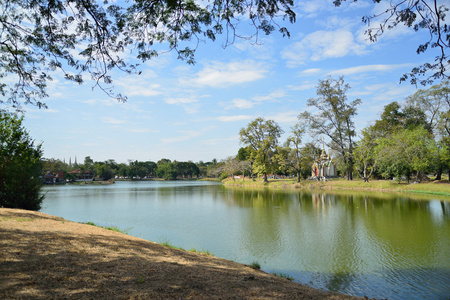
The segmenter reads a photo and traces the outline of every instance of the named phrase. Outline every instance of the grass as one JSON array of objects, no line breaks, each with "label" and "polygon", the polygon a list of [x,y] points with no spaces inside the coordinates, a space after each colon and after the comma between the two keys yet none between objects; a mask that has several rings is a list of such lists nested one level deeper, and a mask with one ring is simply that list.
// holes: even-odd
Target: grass
[{"label": "grass", "polygon": [[93,222],[85,222],[81,224],[85,224],[102,228],[113,231],[124,234],[128,234],[128,230],[122,230],[115,226],[102,226],[98,225]]},{"label": "grass", "polygon": [[360,179],[357,179],[350,181],[340,178],[321,182],[310,180],[303,180],[299,183],[294,179],[283,179],[271,180],[267,183],[264,183],[262,179],[251,180],[251,179],[233,181],[232,179],[226,179],[223,181],[225,186],[234,187],[234,186],[239,187],[256,189],[261,188],[286,189],[308,189],[312,190],[316,189],[337,190],[351,190],[372,191],[395,192],[401,192],[436,195],[450,197],[450,184],[448,181],[440,182],[428,182],[409,184],[405,182],[398,183],[391,180],[372,180],[367,183]]},{"label": "grass", "polygon": [[283,278],[287,279],[288,280],[292,281],[295,279],[287,274],[283,273],[273,273],[273,275]]},{"label": "grass", "polygon": [[34,220],[30,218],[16,217],[3,217],[2,219],[5,221],[11,219],[13,219],[18,222],[30,222],[34,221]]},{"label": "grass", "polygon": [[253,262],[252,262],[249,266],[254,269],[258,270],[262,269],[261,268],[260,264],[256,261],[255,261]]},{"label": "grass", "polygon": [[172,245],[170,242],[166,241],[162,242],[159,244],[170,248],[173,249],[185,251],[196,253],[203,254],[210,256],[214,256],[215,255],[207,250],[198,250],[194,248],[187,250],[183,248]]}]

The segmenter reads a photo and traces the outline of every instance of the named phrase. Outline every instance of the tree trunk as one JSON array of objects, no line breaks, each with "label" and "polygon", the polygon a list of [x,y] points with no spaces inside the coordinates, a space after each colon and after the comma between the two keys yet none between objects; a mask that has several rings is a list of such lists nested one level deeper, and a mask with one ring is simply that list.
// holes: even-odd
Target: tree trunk
[{"label": "tree trunk", "polygon": [[442,164],[440,164],[436,174],[436,176],[435,180],[441,180],[442,178],[443,169]]},{"label": "tree trunk", "polygon": [[267,175],[265,172],[264,174],[263,178],[264,176],[264,181],[265,183],[268,182]]},{"label": "tree trunk", "polygon": [[300,175],[301,175],[299,170],[297,173],[297,183],[300,183]]}]

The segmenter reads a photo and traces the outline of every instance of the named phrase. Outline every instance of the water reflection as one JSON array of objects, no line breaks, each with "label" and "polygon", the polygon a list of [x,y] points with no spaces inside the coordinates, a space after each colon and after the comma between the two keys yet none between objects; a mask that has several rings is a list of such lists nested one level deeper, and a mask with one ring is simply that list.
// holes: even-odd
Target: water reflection
[{"label": "water reflection", "polygon": [[166,241],[186,249],[208,250],[217,256],[247,263],[258,261],[266,272],[286,273],[297,281],[317,287],[362,296],[395,299],[450,299],[450,275],[450,202],[437,199],[426,201],[409,198],[401,194],[371,193],[332,193],[296,191],[252,190],[235,188],[231,189],[208,183],[131,182],[99,187],[48,187],[43,211],[75,221],[92,221],[102,225],[112,224],[121,228],[132,228],[129,233],[152,241]]}]

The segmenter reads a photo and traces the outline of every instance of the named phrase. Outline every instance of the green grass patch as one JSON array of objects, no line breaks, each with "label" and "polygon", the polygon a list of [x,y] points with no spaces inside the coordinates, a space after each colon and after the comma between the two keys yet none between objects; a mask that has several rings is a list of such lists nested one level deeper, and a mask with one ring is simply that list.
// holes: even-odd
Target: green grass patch
[{"label": "green grass patch", "polygon": [[252,262],[249,266],[254,269],[258,270],[262,269],[261,268],[260,264],[256,261],[255,261],[253,262]]},{"label": "green grass patch", "polygon": [[289,274],[281,273],[273,273],[273,275],[283,278],[287,279],[291,281],[295,280],[294,279],[293,277],[288,275]]},{"label": "green grass patch", "polygon": [[159,244],[170,248],[173,249],[190,252],[196,253],[203,254],[211,256],[213,256],[215,255],[207,250],[198,250],[194,248],[193,248],[188,251],[185,249],[184,248],[175,246],[168,241],[159,242],[161,243]]},{"label": "green grass patch", "polygon": [[128,230],[124,230],[117,228],[119,227],[113,226],[102,226],[98,225],[93,222],[85,222],[81,224],[84,224],[94,226],[105,229],[113,231],[124,234],[128,234]]}]

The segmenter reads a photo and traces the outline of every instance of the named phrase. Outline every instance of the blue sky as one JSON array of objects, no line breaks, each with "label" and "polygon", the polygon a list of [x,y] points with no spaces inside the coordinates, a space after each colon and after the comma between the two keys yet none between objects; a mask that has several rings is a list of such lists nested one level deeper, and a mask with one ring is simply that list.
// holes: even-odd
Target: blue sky
[{"label": "blue sky", "polygon": [[130,159],[144,161],[165,158],[181,161],[209,161],[215,158],[219,160],[238,153],[239,146],[239,130],[258,117],[276,120],[286,133],[280,142],[283,142],[300,113],[309,109],[306,104],[307,99],[315,96],[318,80],[342,75],[351,88],[348,94],[349,100],[362,99],[355,122],[359,131],[377,119],[384,106],[393,101],[401,101],[418,89],[408,83],[399,84],[399,78],[414,67],[432,59],[439,53],[431,51],[420,55],[416,54],[417,46],[428,38],[426,32],[418,33],[402,26],[388,32],[375,43],[369,42],[364,34],[367,26],[361,22],[362,16],[379,11],[383,6],[374,6],[370,0],[346,3],[339,8],[334,7],[331,0],[313,0],[297,5],[297,23],[287,25],[292,37],[288,39],[277,33],[268,36],[260,35],[261,46],[241,40],[223,50],[224,37],[219,36],[215,42],[201,43],[196,53],[196,65],[188,65],[176,58],[176,53],[165,53],[141,66],[141,76],[112,72],[115,90],[128,96],[127,103],[120,103],[110,98],[88,81],[80,86],[55,77],[48,90],[50,97],[45,101],[50,109],[44,110],[27,105],[24,124],[36,142],[43,142],[44,158],[55,158],[82,162],[88,155],[95,161],[114,159],[118,162],[126,162]]}]

